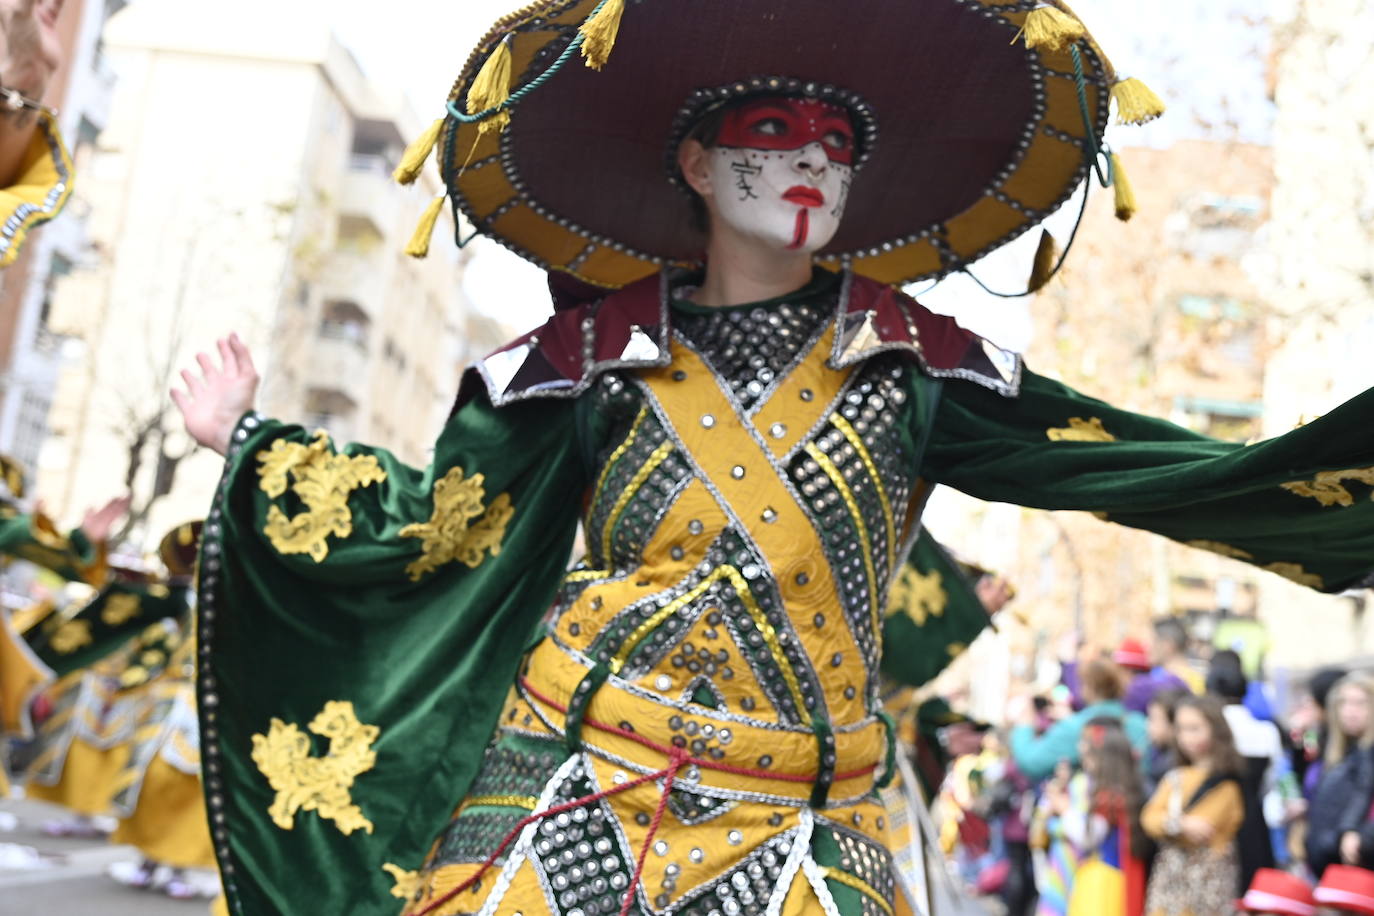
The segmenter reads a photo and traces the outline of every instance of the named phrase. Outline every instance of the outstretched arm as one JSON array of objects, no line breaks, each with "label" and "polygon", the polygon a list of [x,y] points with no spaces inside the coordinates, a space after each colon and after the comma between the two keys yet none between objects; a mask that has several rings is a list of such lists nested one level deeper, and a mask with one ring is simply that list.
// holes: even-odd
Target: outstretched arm
[{"label": "outstretched arm", "polygon": [[1165,421],[1121,410],[1027,371],[1019,398],[1006,398],[969,383],[947,382],[935,418],[923,471],[928,478],[984,499],[1040,508],[1092,511],[1120,524],[1146,529],[1185,543],[1242,560],[1319,590],[1339,591],[1366,581],[1374,567],[1374,393],[1368,391],[1306,426],[1274,439],[1250,445],[1217,441]]}]

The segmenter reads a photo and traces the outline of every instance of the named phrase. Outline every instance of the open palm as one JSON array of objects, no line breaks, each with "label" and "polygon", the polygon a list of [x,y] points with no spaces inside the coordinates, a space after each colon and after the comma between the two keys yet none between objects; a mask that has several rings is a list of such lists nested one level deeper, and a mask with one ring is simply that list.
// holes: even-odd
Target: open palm
[{"label": "open palm", "polygon": [[92,543],[101,543],[108,539],[110,533],[114,526],[127,512],[132,502],[128,495],[112,499],[100,508],[87,509],[80,527],[82,531]]},{"label": "open palm", "polygon": [[202,352],[196,355],[201,374],[183,369],[181,376],[186,386],[185,390],[173,389],[170,396],[181,413],[188,433],[195,441],[223,455],[227,453],[230,437],[241,416],[253,407],[259,380],[249,350],[235,334],[216,341],[220,359],[218,366],[214,359]]},{"label": "open palm", "polygon": [[56,26],[56,19],[63,4],[60,0],[0,0],[0,73],[9,87],[40,95],[61,62],[62,49]]}]

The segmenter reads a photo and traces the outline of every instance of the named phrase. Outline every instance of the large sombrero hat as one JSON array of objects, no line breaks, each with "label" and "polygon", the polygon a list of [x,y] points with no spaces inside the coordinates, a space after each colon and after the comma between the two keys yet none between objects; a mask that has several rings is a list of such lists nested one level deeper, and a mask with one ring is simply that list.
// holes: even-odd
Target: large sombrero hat
[{"label": "large sombrero hat", "polygon": [[158,555],[171,577],[187,577],[194,573],[198,553],[203,521],[197,520],[178,525],[166,534],[161,541],[158,548]]},{"label": "large sombrero hat", "polygon": [[[893,284],[954,272],[1032,228],[1065,202],[1094,168],[1105,185],[1114,169],[1103,143],[1113,96],[1122,120],[1140,123],[1163,111],[1156,97],[1135,80],[1120,80],[1081,22],[1058,0],[788,0],[542,0],[498,21],[472,54],[449,96],[448,114],[409,150],[396,177],[413,181],[434,145],[453,205],[478,229],[534,263],[608,288],[626,285],[666,264],[696,261],[704,243],[691,227],[688,196],[674,182],[674,148],[701,114],[753,94],[784,93],[828,99],[851,109],[860,143],[859,170],[840,232],[817,260]],[[443,202],[437,199],[408,251],[422,255]]]},{"label": "large sombrero hat", "polygon": [[24,499],[25,491],[25,475],[23,467],[18,461],[7,455],[0,454],[0,502],[13,502]]}]

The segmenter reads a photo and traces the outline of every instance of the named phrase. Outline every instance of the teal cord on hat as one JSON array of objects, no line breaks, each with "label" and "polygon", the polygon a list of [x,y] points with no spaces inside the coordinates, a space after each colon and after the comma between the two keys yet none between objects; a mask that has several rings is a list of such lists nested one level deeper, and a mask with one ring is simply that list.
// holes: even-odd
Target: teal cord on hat
[{"label": "teal cord on hat", "polygon": [[[581,46],[585,40],[585,35],[579,31],[561,54],[545,71],[525,85],[516,90],[506,99],[499,104],[475,114],[467,114],[455,105],[455,100],[450,100],[447,104],[448,113],[460,123],[469,124],[478,123],[511,108],[526,96],[544,84],[558,72]],[[610,0],[601,0],[589,16],[589,20],[597,15]]]}]

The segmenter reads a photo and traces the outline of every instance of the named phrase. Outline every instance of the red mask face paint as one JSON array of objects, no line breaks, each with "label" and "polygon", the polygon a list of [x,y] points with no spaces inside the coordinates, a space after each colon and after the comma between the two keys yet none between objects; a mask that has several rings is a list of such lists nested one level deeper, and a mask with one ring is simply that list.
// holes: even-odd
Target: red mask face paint
[{"label": "red mask face paint", "polygon": [[828,244],[838,230],[852,179],[854,155],[853,131],[847,110],[823,102],[783,97],[754,100],[726,112],[709,158],[715,215],[736,231],[788,250],[815,253]]},{"label": "red mask face paint", "polygon": [[854,155],[854,133],[849,113],[843,108],[815,100],[787,98],[769,98],[749,102],[724,113],[717,140],[717,146],[776,151],[798,150],[812,143],[820,143],[829,159],[838,164],[852,166]]}]

